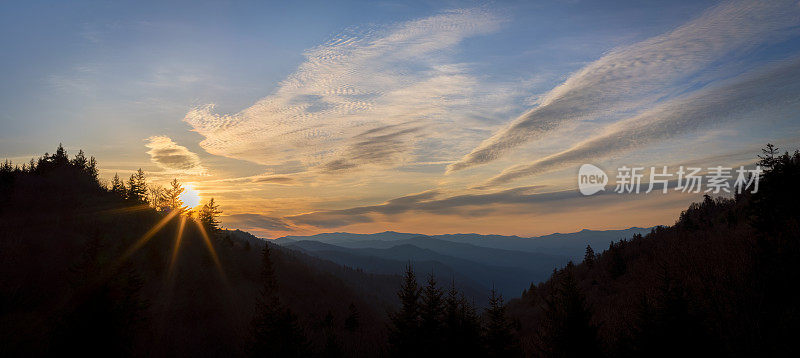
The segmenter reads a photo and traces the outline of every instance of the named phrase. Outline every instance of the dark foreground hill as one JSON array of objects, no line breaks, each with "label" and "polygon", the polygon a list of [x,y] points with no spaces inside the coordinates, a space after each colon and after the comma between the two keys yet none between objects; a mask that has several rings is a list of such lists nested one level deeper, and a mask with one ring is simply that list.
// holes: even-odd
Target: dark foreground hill
[{"label": "dark foreground hill", "polygon": [[518,333],[526,355],[554,357],[601,356],[666,357],[693,356],[795,356],[797,350],[795,341],[800,331],[800,235],[800,152],[778,156],[767,150],[760,163],[766,170],[757,193],[746,193],[731,199],[705,197],[704,202],[692,204],[673,227],[655,228],[651,233],[616,242],[605,252],[596,256],[588,254],[580,265],[570,264],[557,272],[546,282],[532,286],[521,297],[508,303],[508,311],[518,325]]},{"label": "dark foreground hill", "polygon": [[[0,356],[86,355],[95,356],[245,356],[254,353],[277,356],[529,356],[558,357],[793,356],[800,323],[800,208],[800,152],[778,156],[768,152],[759,163],[765,168],[759,191],[692,204],[672,227],[660,227],[615,243],[598,256],[588,250],[581,264],[567,264],[542,283],[530,285],[521,297],[506,304],[494,291],[489,297],[487,309],[479,309],[455,287],[448,287],[449,276],[437,279],[408,267],[403,277],[365,272],[304,254],[311,251],[343,252],[318,243],[294,243],[298,251],[269,244],[240,231],[213,231],[213,225],[152,209],[144,202],[123,198],[98,184],[94,163],[83,158],[68,160],[62,150],[24,168],[0,166]],[[439,241],[416,242],[427,249],[412,245],[419,238],[387,233],[387,239],[403,241],[398,250],[445,261],[434,249],[446,246]],[[386,248],[362,248],[364,256],[399,262],[397,252],[383,252]],[[492,255],[514,261],[516,254],[494,250]],[[459,251],[448,241],[452,254]]]},{"label": "dark foreground hill", "polygon": [[[36,356],[75,353],[103,356],[138,355],[171,356],[242,356],[247,354],[252,340],[252,322],[262,282],[261,271],[263,241],[239,232],[204,235],[205,229],[192,218],[184,219],[154,210],[145,204],[121,199],[98,184],[93,166],[66,160],[65,154],[47,156],[25,169],[4,165],[0,174],[0,343],[0,356]],[[368,274],[275,246],[271,254],[279,289],[278,296],[294,313],[308,340],[308,354],[334,348],[348,355],[375,355],[385,350],[385,313],[397,300],[395,292],[400,282],[400,276]]]}]

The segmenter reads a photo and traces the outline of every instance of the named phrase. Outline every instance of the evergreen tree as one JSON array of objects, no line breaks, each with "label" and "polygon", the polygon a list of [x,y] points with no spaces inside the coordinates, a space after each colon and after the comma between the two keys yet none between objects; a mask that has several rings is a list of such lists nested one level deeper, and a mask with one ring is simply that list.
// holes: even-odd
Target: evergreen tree
[{"label": "evergreen tree", "polygon": [[578,287],[573,273],[574,267],[571,262],[557,276],[557,286],[552,296],[545,300],[546,305],[541,329],[539,331],[539,347],[543,356],[554,357],[585,357],[599,355],[599,350],[596,329],[591,323],[591,313],[587,307],[584,296]]},{"label": "evergreen tree", "polygon": [[58,168],[65,167],[69,164],[69,160],[66,151],[63,147],[61,142],[58,147],[56,152],[52,155],[51,160],[53,166]]},{"label": "evergreen tree", "polygon": [[141,167],[136,173],[132,174],[128,181],[128,193],[127,197],[128,199],[137,203],[147,203],[148,192],[146,180],[146,177]]},{"label": "evergreen tree", "polygon": [[159,185],[150,185],[148,189],[149,196],[148,201],[151,207],[155,208],[157,210],[161,210],[165,206],[164,197],[165,191],[163,187]]},{"label": "evergreen tree", "polygon": [[116,173],[112,179],[110,191],[118,196],[123,199],[127,199],[128,191],[125,184]]},{"label": "evergreen tree", "polygon": [[3,164],[4,165],[0,166],[0,172],[5,173],[11,173],[13,170],[14,169],[11,162],[7,159],[6,159]]},{"label": "evergreen tree", "polygon": [[766,170],[770,170],[774,168],[779,159],[779,152],[777,147],[770,143],[768,143],[765,148],[762,149],[762,155],[758,155],[759,160],[758,164]]},{"label": "evergreen tree", "polygon": [[443,344],[441,343],[442,334],[443,315],[444,311],[443,292],[437,286],[437,282],[434,275],[430,274],[428,279],[427,284],[421,291],[420,298],[421,298],[419,307],[420,319],[420,332],[422,348],[425,353],[435,355],[442,353]]},{"label": "evergreen tree", "polygon": [[512,326],[508,319],[502,296],[498,294],[493,287],[489,297],[489,308],[486,309],[486,317],[485,340],[487,347],[488,356],[497,357],[509,357],[519,355],[518,345],[514,335]]},{"label": "evergreen tree", "polygon": [[87,241],[80,263],[70,269],[72,276],[71,282],[75,292],[65,314],[56,325],[53,341],[53,348],[58,352],[74,354],[128,356],[131,352],[134,330],[141,322],[141,316],[146,306],[139,293],[144,284],[130,263],[114,267],[108,255],[104,252],[101,237],[93,236]]},{"label": "evergreen tree", "polygon": [[96,165],[97,165],[96,161],[94,157],[87,159],[82,149],[79,152],[73,159],[69,161],[69,164],[72,168],[91,180],[92,182],[97,183],[98,181],[98,173]]},{"label": "evergreen tree", "polygon": [[330,329],[326,333],[326,340],[325,345],[323,349],[322,356],[332,358],[342,357],[344,356],[341,345],[338,340],[334,330]]},{"label": "evergreen tree", "polygon": [[443,337],[443,343],[449,355],[461,357],[479,357],[484,356],[483,341],[481,334],[481,326],[480,321],[474,306],[467,301],[463,294],[456,289],[455,282],[451,281],[451,285],[444,300]]},{"label": "evergreen tree", "polygon": [[278,296],[278,285],[271,258],[270,244],[266,243],[262,253],[262,270],[261,275],[262,287],[256,303],[256,314],[252,322],[253,335],[252,356],[257,357],[303,357],[306,346],[306,340],[301,328],[299,327],[296,316],[287,308],[283,306]]},{"label": "evergreen tree", "polygon": [[660,270],[657,276],[659,284],[654,297],[643,297],[637,315],[637,321],[634,343],[636,355],[652,357],[670,357],[696,355],[707,356],[722,356],[722,352],[717,351],[712,338],[706,333],[701,321],[690,312],[690,304],[684,289],[678,281],[673,279],[669,269],[664,265],[660,265]]},{"label": "evergreen tree", "polygon": [[345,320],[344,325],[345,329],[350,332],[354,332],[358,330],[360,323],[360,315],[356,306],[354,303],[351,303],[348,308],[349,312],[348,316]]},{"label": "evergreen tree", "polygon": [[595,262],[596,256],[593,249],[592,249],[590,245],[587,245],[585,252],[584,262],[587,266],[587,267],[591,268],[593,267]]},{"label": "evergreen tree", "polygon": [[391,347],[391,353],[393,356],[404,357],[415,356],[419,354],[420,350],[420,325],[419,304],[420,290],[411,264],[408,264],[405,271],[402,285],[398,293],[401,304],[400,311],[394,313],[390,316],[389,339],[389,343]]},{"label": "evergreen tree", "polygon": [[33,158],[31,161],[30,171],[39,174],[49,173],[56,169],[66,168],[69,167],[70,163],[67,153],[60,143],[56,151],[53,155],[46,153],[34,163]]},{"label": "evergreen tree", "polygon": [[[610,262],[608,268],[609,273],[613,279],[616,279],[623,275],[627,270],[627,264],[622,252],[623,248],[624,241],[621,240],[617,243],[611,243],[609,248],[606,252],[610,258]],[[635,234],[633,238],[637,238]]]},{"label": "evergreen tree", "polygon": [[325,344],[323,348],[322,356],[334,358],[343,356],[343,352],[336,333],[336,326],[334,317],[331,311],[328,311],[321,323],[325,337]]},{"label": "evergreen tree", "polygon": [[215,202],[213,197],[207,203],[203,205],[198,213],[198,217],[203,224],[212,232],[219,232],[219,223],[218,219],[217,219],[222,212],[219,207]]},{"label": "evergreen tree", "polygon": [[83,150],[79,150],[78,154],[70,161],[70,164],[75,168],[82,172],[85,171],[88,166],[88,161],[84,154]]},{"label": "evergreen tree", "polygon": [[172,210],[177,210],[184,213],[187,209],[180,197],[185,190],[177,179],[173,179],[171,183],[169,188],[165,189],[163,198],[164,204]]},{"label": "evergreen tree", "polygon": [[89,160],[87,165],[84,171],[87,176],[95,183],[99,183],[99,171],[97,165],[97,161],[93,155]]},{"label": "evergreen tree", "polygon": [[127,188],[126,199],[128,199],[135,202],[138,198],[137,194],[138,190],[138,185],[136,177],[136,175],[132,173],[127,182]]}]

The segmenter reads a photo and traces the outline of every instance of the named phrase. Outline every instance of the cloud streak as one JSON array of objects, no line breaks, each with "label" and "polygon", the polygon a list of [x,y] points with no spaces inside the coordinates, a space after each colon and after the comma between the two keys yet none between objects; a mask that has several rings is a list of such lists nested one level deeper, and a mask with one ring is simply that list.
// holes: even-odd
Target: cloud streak
[{"label": "cloud streak", "polygon": [[293,227],[280,218],[271,217],[266,215],[250,213],[244,214],[236,214],[225,216],[222,219],[226,225],[243,228],[248,230],[267,231],[294,231]]},{"label": "cloud streak", "polygon": [[719,84],[667,102],[637,116],[618,122],[606,129],[605,133],[582,142],[566,150],[531,163],[512,167],[507,169],[487,182],[482,188],[503,184],[522,177],[539,174],[571,165],[604,158],[655,142],[664,140],[694,131],[705,126],[721,124],[738,119],[742,119],[744,115],[770,109],[769,116],[781,118],[792,118],[800,108],[800,59],[776,65],[770,68],[741,76],[724,84]]},{"label": "cloud streak", "polygon": [[[585,210],[593,208],[601,208],[599,212],[595,211],[595,215],[606,214],[605,209],[612,205],[631,203],[639,201],[636,194],[619,194],[606,190],[592,196],[584,196],[576,190],[566,190],[543,192],[544,186],[525,186],[488,193],[472,193],[452,195],[435,190],[399,197],[377,205],[369,205],[337,210],[320,211],[285,217],[283,219],[296,225],[308,226],[323,229],[327,229],[359,224],[379,222],[383,220],[396,220],[404,214],[424,214],[427,218],[453,216],[466,220],[517,216],[523,218],[535,215],[548,215],[566,211]],[[671,192],[667,195],[685,195],[678,192]],[[648,196],[654,200],[657,196]]]},{"label": "cloud streak", "polygon": [[490,162],[497,159],[523,144],[539,138],[569,121],[591,120],[637,110],[696,85],[702,71],[707,69],[704,80],[714,80],[714,67],[720,59],[730,60],[765,43],[779,41],[796,32],[800,7],[795,1],[734,1],[712,8],[697,18],[668,33],[613,51],[575,73],[563,83],[546,94],[538,106],[519,117],[475,148],[460,160],[448,166],[448,173]]},{"label": "cloud streak", "polygon": [[433,190],[411,195],[399,197],[378,205],[362,206],[338,210],[321,211],[285,217],[285,219],[299,225],[306,225],[323,228],[331,228],[360,223],[367,223],[375,221],[375,215],[391,216],[413,211],[413,212],[440,215],[482,216],[493,210],[489,206],[497,204],[521,204],[554,200],[577,196],[575,191],[540,194],[533,193],[540,186],[529,186],[505,190],[493,193],[469,194],[446,196],[440,190]]},{"label": "cloud streak", "polygon": [[250,182],[257,183],[266,183],[270,184],[289,185],[293,185],[297,182],[294,178],[286,176],[273,176],[257,176],[252,178]]},{"label": "cloud streak", "polygon": [[147,153],[151,156],[151,161],[163,169],[170,173],[178,173],[190,175],[201,175],[206,173],[206,169],[202,165],[199,156],[183,146],[179,145],[166,136],[152,136],[147,139],[146,147],[151,149]]},{"label": "cloud streak", "polygon": [[494,109],[498,103],[482,103],[489,97],[480,95],[485,90],[475,76],[470,75],[468,65],[452,61],[451,55],[457,45],[467,38],[495,31],[504,20],[498,16],[483,9],[452,10],[435,16],[366,31],[353,31],[306,52],[306,61],[269,96],[236,114],[226,115],[215,114],[213,105],[196,108],[187,113],[184,120],[206,138],[199,144],[210,153],[270,165],[276,165],[297,159],[306,166],[323,173],[341,173],[368,166],[391,167],[412,160],[415,143],[422,138],[441,136],[444,131],[432,129],[438,126],[449,126],[451,135],[460,130],[453,120],[467,113]]}]

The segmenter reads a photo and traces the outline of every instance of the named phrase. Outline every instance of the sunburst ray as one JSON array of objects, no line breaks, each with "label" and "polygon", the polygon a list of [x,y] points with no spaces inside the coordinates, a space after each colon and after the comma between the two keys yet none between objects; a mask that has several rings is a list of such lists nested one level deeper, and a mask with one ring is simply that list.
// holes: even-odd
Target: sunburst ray
[{"label": "sunburst ray", "polygon": [[136,242],[120,257],[119,262],[123,262],[129,258],[145,244],[158,232],[173,218],[181,212],[178,210],[173,210],[163,218],[151,228]]},{"label": "sunburst ray", "polygon": [[200,221],[194,220],[195,224],[197,225],[206,246],[220,274],[223,279],[225,278],[223,269],[216,251],[214,248],[209,236],[205,228]]},{"label": "sunburst ray", "polygon": [[168,277],[171,277],[173,275],[173,271],[177,261],[178,253],[180,248],[181,242],[186,220],[186,216],[181,216],[178,231],[176,236],[172,254],[169,266],[168,273]]}]

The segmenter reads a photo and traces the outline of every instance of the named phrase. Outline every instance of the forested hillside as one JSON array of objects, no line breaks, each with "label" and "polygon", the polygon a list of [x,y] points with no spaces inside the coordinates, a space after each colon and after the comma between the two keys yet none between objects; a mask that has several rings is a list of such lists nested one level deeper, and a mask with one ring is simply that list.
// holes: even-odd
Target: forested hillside
[{"label": "forested hillside", "polygon": [[[151,205],[143,172],[136,173],[125,183],[116,178],[108,189],[98,183],[96,162],[80,153],[71,159],[60,146],[56,153],[17,167],[6,161],[0,169],[0,338],[0,356],[35,356],[75,352],[105,356],[132,355],[179,356],[241,356],[251,354],[258,339],[253,326],[265,291],[263,241],[239,232],[219,231],[214,220],[206,220],[201,213],[175,215],[173,209],[186,210],[167,202]],[[296,350],[314,355],[333,349],[349,355],[375,355],[385,350],[385,311],[397,301],[394,292],[400,283],[400,276],[367,274],[275,246],[270,254],[276,285],[271,290],[290,311],[294,323],[304,338]]]},{"label": "forested hillside", "polygon": [[[778,155],[770,146],[758,163],[765,169],[758,191],[729,198],[704,198],[703,202],[692,204],[673,226],[653,228],[650,233],[614,242],[601,254],[587,247],[583,261],[556,269],[547,281],[532,285],[508,305],[495,289],[488,294],[486,308],[463,293],[480,295],[479,289],[457,287],[458,276],[431,275],[427,266],[408,263],[404,276],[366,272],[269,243],[245,232],[220,229],[217,221],[218,207],[212,202],[190,211],[177,198],[181,188],[177,181],[163,193],[149,193],[144,172],[138,171],[125,182],[115,177],[109,188],[98,183],[96,162],[81,153],[70,159],[60,146],[56,153],[18,167],[6,162],[0,171],[0,356],[36,356],[72,353],[119,356],[136,355],[173,356],[423,356],[427,355],[579,357],[590,356],[787,356],[794,350],[789,343],[798,333],[800,295],[795,287],[800,278],[800,217],[796,203],[800,196],[800,153]],[[305,251],[329,249],[323,242],[288,242]],[[506,251],[486,251],[512,261],[519,257]],[[366,257],[378,257],[382,249],[363,249]],[[461,246],[425,240],[424,245]],[[400,237],[404,245],[419,239]]]},{"label": "forested hillside", "polygon": [[766,171],[761,179],[758,192],[739,195],[729,199],[705,197],[703,202],[692,204],[672,227],[661,227],[644,236],[640,235],[614,243],[599,256],[588,250],[582,264],[570,264],[554,273],[549,281],[531,287],[521,297],[508,303],[509,313],[518,326],[518,333],[526,355],[555,357],[606,356],[672,357],[681,356],[789,356],[796,350],[791,342],[797,337],[800,320],[800,294],[796,287],[800,279],[800,210],[797,203],[800,198],[800,153],[777,155],[770,145],[761,157],[760,164]]}]

